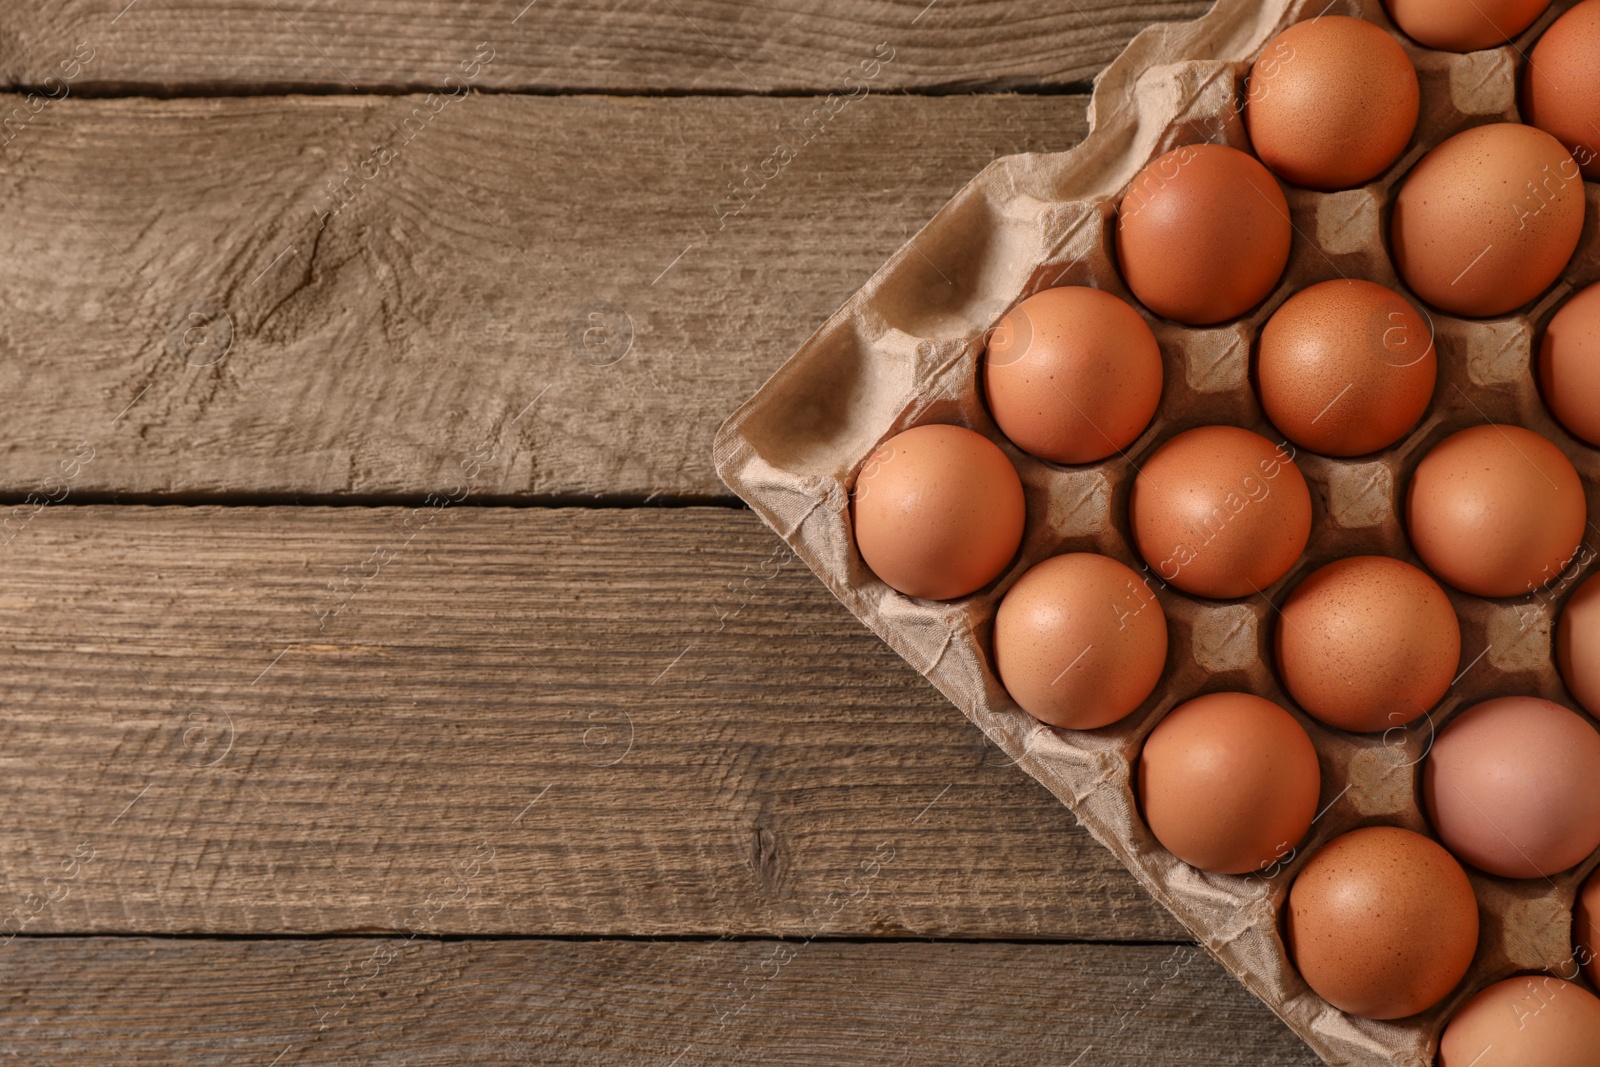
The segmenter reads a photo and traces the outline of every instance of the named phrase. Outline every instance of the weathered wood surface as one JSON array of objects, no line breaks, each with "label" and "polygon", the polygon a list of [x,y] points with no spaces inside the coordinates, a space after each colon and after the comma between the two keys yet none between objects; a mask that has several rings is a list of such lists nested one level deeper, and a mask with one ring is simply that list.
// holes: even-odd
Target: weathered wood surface
[{"label": "weathered wood surface", "polygon": [[[0,1052],[21,1063],[570,1063],[574,1064],[1315,1063],[1298,1039],[1192,946],[1012,943],[981,939],[1161,940],[1187,937],[1055,803],[848,614],[747,514],[722,510],[547,511],[474,508],[83,507],[84,501],[412,501],[433,490],[476,502],[726,498],[707,455],[719,421],[964,182],[998,154],[1069,147],[1083,136],[1083,95],[900,97],[894,93],[1080,89],[1145,24],[1200,14],[1194,0],[1042,7],[1022,0],[807,0],[783,7],[705,0],[613,2],[72,0],[0,7],[0,90],[0,130],[0,496],[26,501],[0,517],[0,939]],[[764,178],[775,147],[799,140],[795,162]],[[563,940],[445,940],[531,934]]]},{"label": "weathered wood surface", "polygon": [[[305,502],[334,497],[406,499],[449,485],[460,464],[486,444],[500,457],[472,485],[478,499],[727,497],[709,462],[714,429],[899,245],[992,157],[1024,150],[1068,148],[1084,134],[1084,97],[863,98],[833,115],[791,163],[740,207],[727,183],[765,160],[819,104],[815,99],[606,99],[471,95],[407,126],[422,97],[65,101],[42,110],[4,149],[0,200],[0,495],[33,492],[82,441],[96,450],[73,482],[74,492],[135,499],[223,497]],[[349,181],[335,200],[328,183]]]},{"label": "weathered wood surface", "polygon": [[[445,905],[428,920],[446,934],[900,936],[1143,939],[1187,937],[1060,805],[845,610],[750,513],[725,509],[59,507],[13,520],[0,561],[0,931],[280,934],[407,929],[419,901],[453,895],[462,865],[492,853],[471,900]],[[842,909],[870,865],[882,868],[869,899]]]},{"label": "weathered wood surface", "polygon": [[478,77],[484,87],[516,91],[756,93],[850,91],[845,79],[882,43],[893,48],[893,58],[875,79],[886,88],[934,91],[1084,85],[1150,22],[1193,19],[1208,6],[1197,0],[1077,0],[1059,5],[1017,0],[811,0],[779,5],[702,0],[604,0],[343,0],[286,0],[263,4],[221,0],[68,0],[49,4],[10,3],[0,14],[0,85],[57,90],[81,44],[92,47],[92,58],[66,86],[81,92],[214,93],[298,90],[361,92],[438,87],[487,41],[495,59]]},{"label": "weathered wood surface", "polygon": [[4,948],[0,1004],[6,1016],[5,1050],[19,1062],[131,1067],[140,1065],[471,1064],[671,1065],[746,1064],[794,1065],[1051,1064],[1311,1067],[1319,1061],[1260,1004],[1196,947],[945,943],[538,941],[448,942],[421,940],[222,941],[18,938]]}]

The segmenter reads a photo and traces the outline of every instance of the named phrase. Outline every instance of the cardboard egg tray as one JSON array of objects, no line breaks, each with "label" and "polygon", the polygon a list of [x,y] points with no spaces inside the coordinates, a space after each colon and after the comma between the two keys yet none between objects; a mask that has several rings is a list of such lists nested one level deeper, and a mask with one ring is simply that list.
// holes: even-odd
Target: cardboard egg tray
[{"label": "cardboard egg tray", "polygon": [[[1420,765],[1433,737],[1459,710],[1496,695],[1533,694],[1576,708],[1553,665],[1552,636],[1560,607],[1600,556],[1600,453],[1566,434],[1543,406],[1532,371],[1536,338],[1566,295],[1600,278],[1600,196],[1590,183],[1582,242],[1562,281],[1519,314],[1465,321],[1430,310],[1400,284],[1386,249],[1388,216],[1401,179],[1429,148],[1470,125],[1517,120],[1517,88],[1526,50],[1572,0],[1560,0],[1512,46],[1465,55],[1431,52],[1397,34],[1419,70],[1422,115],[1412,144],[1393,168],[1367,187],[1328,194],[1286,187],[1295,231],[1288,272],[1270,298],[1245,319],[1211,328],[1188,328],[1146,315],[1162,347],[1167,379],[1156,420],[1123,457],[1075,468],[1032,459],[1008,443],[986,411],[977,375],[986,332],[1021,299],[1055,284],[1096,285],[1133,302],[1114,265],[1114,228],[1119,196],[1143,165],[1171,148],[1204,141],[1250,149],[1240,112],[1251,62],[1285,26],[1323,13],[1358,15],[1394,31],[1378,0],[1222,0],[1199,21],[1146,28],[1096,81],[1087,140],[1069,151],[1011,156],[991,163],[851,297],[720,431],[714,451],[719,473],[857,615],[931,681],[1016,762],[1052,791],[1212,953],[1332,1065],[1429,1065],[1448,1015],[1479,988],[1517,971],[1574,972],[1571,912],[1577,890],[1600,856],[1554,878],[1512,882],[1470,872],[1483,917],[1480,948],[1469,977],[1436,1009],[1392,1023],[1345,1016],[1315,995],[1289,963],[1280,918],[1288,888],[1309,855],[1331,838],[1359,826],[1388,823],[1432,834],[1420,806]],[[1252,390],[1252,347],[1263,323],[1291,293],[1341,275],[1395,287],[1432,316],[1440,374],[1432,402],[1416,431],[1386,452],[1350,460],[1296,453],[1313,494],[1314,528],[1304,559],[1262,597],[1214,602],[1154,583],[1169,623],[1169,656],[1162,682],[1142,708],[1116,725],[1092,732],[1059,731],[1040,724],[1013,704],[992,670],[991,631],[998,600],[1027,568],[1062,551],[1099,551],[1149,573],[1133,548],[1126,513],[1135,464],[1176,433],[1202,424],[1238,424],[1281,442]],[[1271,648],[1277,606],[1312,569],[1344,556],[1381,552],[1419,564],[1403,531],[1404,488],[1421,457],[1450,432],[1489,421],[1523,424],[1555,442],[1574,462],[1588,490],[1590,533],[1570,568],[1534,596],[1486,601],[1448,589],[1462,625],[1461,677],[1428,717],[1383,735],[1353,735],[1324,727],[1298,710],[1274,675]],[[1321,757],[1323,814],[1282,869],[1241,877],[1207,874],[1179,862],[1152,837],[1139,816],[1129,778],[1145,736],[1175,704],[1217,689],[1253,691],[1290,709],[1307,728]],[[917,600],[889,590],[863,563],[851,539],[850,494],[865,460],[890,436],[920,423],[960,423],[993,439],[1015,463],[1027,492],[1028,526],[1020,555],[1001,578],[975,595],[948,604]]]}]

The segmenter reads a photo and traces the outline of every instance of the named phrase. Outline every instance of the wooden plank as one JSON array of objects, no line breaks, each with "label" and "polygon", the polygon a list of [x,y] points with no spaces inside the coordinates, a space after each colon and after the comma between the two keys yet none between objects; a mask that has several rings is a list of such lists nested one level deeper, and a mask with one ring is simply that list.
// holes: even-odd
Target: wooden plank
[{"label": "wooden plank", "polygon": [[305,1063],[648,1064],[699,1067],[710,1064],[841,1065],[964,1064],[1186,1064],[1312,1067],[1320,1062],[1288,1029],[1196,947],[950,943],[505,941],[456,943],[418,940],[224,941],[18,938],[5,948],[6,1048],[19,1062],[136,1065],[293,1065]]},{"label": "wooden plank", "polygon": [[360,92],[438,87],[471,56],[492,55],[490,62],[464,68],[481,87],[511,91],[641,93],[774,93],[851,91],[845,79],[876,54],[893,56],[870,81],[887,90],[935,91],[1084,85],[1150,22],[1196,18],[1208,5],[1194,0],[1148,0],[1126,5],[1104,0],[1045,5],[1018,0],[806,0],[776,6],[711,0],[653,0],[649,4],[575,0],[368,0],[335,4],[304,0],[259,5],[238,0],[69,0],[48,5],[8,5],[0,17],[0,87],[28,86],[82,92],[201,93],[299,90]]},{"label": "wooden plank", "polygon": [[[409,124],[423,97],[66,101],[46,108],[11,142],[0,185],[0,490],[14,499],[43,485],[81,442],[95,450],[69,487],[83,499],[182,499],[249,494],[262,503],[347,497],[409,501],[458,481],[462,464],[493,452],[469,488],[481,500],[727,496],[709,461],[714,429],[924,220],[989,160],[1003,153],[1070,146],[1084,134],[1083,97],[865,98],[834,115],[797,157],[738,208],[728,183],[763,162],[819,104],[813,99],[556,99],[475,95]],[[377,142],[395,147],[380,166],[372,152]]]},{"label": "wooden plank", "polygon": [[[425,898],[428,929],[449,934],[889,936],[1146,939],[1185,935],[1061,806],[841,607],[750,513],[723,509],[47,507],[9,532],[0,593],[0,899],[0,931],[266,934],[410,929]],[[466,867],[482,868],[469,898],[456,898]]]}]

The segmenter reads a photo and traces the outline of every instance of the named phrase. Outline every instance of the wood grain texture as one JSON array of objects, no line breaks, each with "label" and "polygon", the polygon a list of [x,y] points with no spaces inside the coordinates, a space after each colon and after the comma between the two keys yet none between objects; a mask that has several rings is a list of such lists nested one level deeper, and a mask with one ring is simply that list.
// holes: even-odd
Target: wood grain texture
[{"label": "wood grain texture", "polygon": [[880,42],[893,46],[896,58],[877,78],[885,88],[943,91],[1085,84],[1150,22],[1196,18],[1208,6],[1196,0],[1142,0],[1131,5],[1099,0],[1044,5],[1018,0],[799,0],[780,5],[708,0],[535,0],[285,0],[268,4],[221,0],[69,0],[48,5],[8,4],[0,19],[0,85],[49,87],[45,79],[65,73],[59,63],[87,41],[94,56],[70,85],[81,92],[377,91],[436,87],[485,41],[495,49],[494,61],[480,77],[486,88],[519,91],[755,93],[833,91]]},{"label": "wood grain texture", "polygon": [[[841,606],[749,513],[724,509],[254,508],[47,507],[10,531],[0,587],[0,826],[0,932],[300,933],[418,929],[441,934],[896,936],[1147,939],[1187,936],[1062,808]],[[480,867],[464,899],[461,871]]]},{"label": "wood grain texture", "polygon": [[459,943],[399,940],[226,941],[18,938],[4,948],[6,1050],[20,1062],[136,1067],[140,1065],[485,1064],[657,1065],[760,1064],[824,1067],[920,1064],[1270,1065],[1308,1067],[1320,1062],[1285,1027],[1196,947],[965,943],[499,941]]},{"label": "wood grain texture", "polygon": [[[81,441],[96,451],[72,481],[74,492],[165,499],[248,494],[265,503],[343,497],[411,500],[454,483],[461,464],[483,446],[497,453],[471,487],[479,500],[667,495],[727,498],[709,460],[714,429],[904,240],[983,165],[1001,153],[1071,146],[1084,132],[1083,97],[862,98],[811,127],[816,136],[769,182],[757,175],[781,138],[796,142],[816,99],[557,99],[474,95],[432,111],[421,97],[64,101],[44,109],[10,141],[0,183],[0,493],[16,497],[37,489]],[[727,188],[747,168],[758,177],[741,202]]]}]

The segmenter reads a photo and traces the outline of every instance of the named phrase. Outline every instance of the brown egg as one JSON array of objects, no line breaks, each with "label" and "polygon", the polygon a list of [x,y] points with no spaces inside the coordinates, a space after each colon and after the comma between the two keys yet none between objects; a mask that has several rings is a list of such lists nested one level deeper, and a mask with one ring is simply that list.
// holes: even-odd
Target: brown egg
[{"label": "brown egg", "polygon": [[993,418],[1007,437],[1023,451],[1058,464],[1094,463],[1124,449],[1145,430],[1156,410],[1162,391],[1163,371],[1160,349],[1148,325],[1125,301],[1100,290],[1075,285],[1044,290],[1021,302],[1003,318],[989,340],[983,366],[983,386]]},{"label": "brown egg", "polygon": [[1574,867],[1600,845],[1600,734],[1586,718],[1559,705],[1534,697],[1503,697],[1478,703],[1458,716],[1437,737],[1424,763],[1423,790],[1428,813],[1441,840],[1459,859],[1489,873],[1512,879],[1544,877]]},{"label": "brown egg", "polygon": [[1581,235],[1585,206],[1581,175],[1570,153],[1553,137],[1528,125],[1504,123],[1474,127],[1450,138],[1429,152],[1407,176],[1396,198],[1391,223],[1391,243],[1396,266],[1407,284],[1427,303],[1454,314],[1481,317],[1503,314],[1531,301],[1555,281],[1571,257]]},{"label": "brown egg", "polygon": [[1407,35],[1427,47],[1445,51],[1468,52],[1502,45],[1536,21],[1552,0],[1384,0],[1394,21]]},{"label": "brown egg", "polygon": [[1560,614],[1555,640],[1556,657],[1561,675],[1576,701],[1593,715],[1600,716],[1600,579],[1599,575],[1584,581],[1569,599]]},{"label": "brown egg", "polygon": [[1286,710],[1256,695],[1223,691],[1196,698],[1172,710],[1148,737],[1140,757],[1137,786],[1141,811],[1155,838],[1186,863],[1216,873],[1246,874],[1289,859],[1316,816],[1321,783],[1317,753],[1305,729]]},{"label": "brown egg", "polygon": [[1480,924],[1476,900],[1465,872],[1444,848],[1427,838],[1404,829],[1380,826],[1354,830],[1333,840],[1310,859],[1294,883],[1287,901],[1285,930],[1290,956],[1304,979],[1318,995],[1342,1011],[1374,1020],[1398,1019],[1426,1010],[1441,1001],[1464,978],[1476,951]]},{"label": "brown egg", "polygon": [[1306,712],[1330,726],[1356,732],[1376,732],[1401,727],[1423,715],[1445,695],[1458,669],[1461,639],[1458,619],[1444,591],[1424,572],[1401,560],[1383,556],[1358,556],[1330,562],[1303,580],[1283,606],[1275,631],[1276,664],[1287,691]]},{"label": "brown egg", "polygon": [[1292,234],[1288,204],[1277,182],[1261,163],[1244,152],[1225,146],[1202,144],[1182,146],[1156,159],[1135,177],[1118,208],[1117,253],[1124,278],[1136,297],[1156,314],[1190,325],[1211,324],[1238,317],[1262,301],[1275,287],[1287,264]]},{"label": "brown egg", "polygon": [[865,463],[854,489],[854,529],[857,546],[866,564],[890,587],[911,596],[945,601],[970,594],[998,577],[1017,553],[1024,529],[1025,507],[1021,481],[1005,454],[989,440],[966,428],[947,425],[922,425],[887,440]]},{"label": "brown egg", "polygon": [[1600,69],[1600,0],[1585,0],[1564,13],[1545,31],[1531,52],[1523,77],[1522,115],[1526,122],[1553,135],[1574,156],[1586,178],[1600,179],[1600,81],[1595,72]]},{"label": "brown egg", "polygon": [[1437,368],[1431,325],[1398,293],[1366,280],[1338,280],[1317,283],[1291,296],[1273,315],[1261,333],[1257,365],[1258,392],[1267,417],[1293,442],[1315,452],[1341,457],[1365,454],[1388,447],[1414,428],[1432,398]]},{"label": "brown egg", "polygon": [[1441,1036],[1437,1067],[1593,1067],[1600,1062],[1600,1000],[1580,986],[1549,975],[1511,977],[1482,990],[1457,1010]]},{"label": "brown egg", "polygon": [[1600,985],[1600,871],[1596,871],[1588,880],[1580,892],[1574,916],[1575,959],[1592,984]]},{"label": "brown egg", "polygon": [[1252,67],[1247,85],[1245,118],[1254,149],[1265,165],[1289,182],[1318,190],[1337,190],[1361,185],[1382,173],[1397,160],[1410,141],[1418,119],[1420,94],[1416,71],[1404,50],[1386,31],[1363,19],[1334,14],[1297,23],[1270,41]]},{"label": "brown egg", "polygon": [[1426,455],[1414,473],[1407,496],[1407,526],[1414,549],[1433,573],[1464,592],[1487,597],[1510,597],[1526,594],[1558,578],[1579,547],[1586,523],[1586,500],[1579,476],[1566,456],[1543,436],[1518,426],[1492,424],[1468,428],[1443,440]]},{"label": "brown egg", "polygon": [[1309,490],[1291,456],[1258,434],[1232,426],[1206,426],[1183,432],[1162,445],[1146,461],[1134,481],[1130,499],[1130,520],[1135,542],[1144,559],[1160,578],[1187,592],[1214,598],[1241,597],[1262,591],[1287,573],[1304,551],[1310,533],[1312,514]]},{"label": "brown egg", "polygon": [[1123,718],[1143,703],[1157,685],[1166,661],[1167,630],[1164,612],[1141,576],[1118,561],[1095,553],[1071,553],[1050,558],[1029,569],[1005,594],[995,617],[994,646],[996,672],[1012,697],[1029,714],[1054,727],[1083,730],[1099,728]]},{"label": "brown egg", "polygon": [[1563,305],[1548,325],[1540,345],[1538,367],[1543,398],[1552,413],[1570,433],[1592,445],[1600,446],[1600,283],[1581,290]]}]

